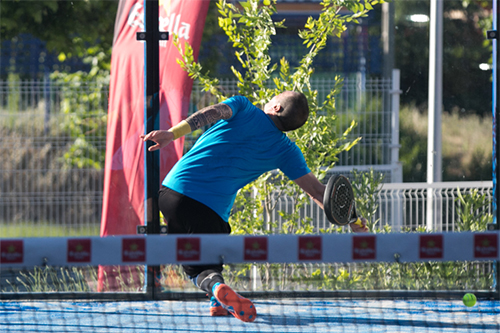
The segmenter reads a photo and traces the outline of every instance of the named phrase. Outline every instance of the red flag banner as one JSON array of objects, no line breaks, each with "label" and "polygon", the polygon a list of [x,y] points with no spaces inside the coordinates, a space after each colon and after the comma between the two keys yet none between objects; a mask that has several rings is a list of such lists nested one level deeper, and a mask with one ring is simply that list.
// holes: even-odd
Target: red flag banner
[{"label": "red flag banner", "polygon": [[[120,0],[115,25],[111,65],[111,74],[108,118],[102,218],[100,236],[135,234],[137,225],[144,225],[144,158],[143,143],[138,136],[144,133],[144,60],[145,54],[143,42],[136,41],[136,33],[145,31],[144,12],[144,0]],[[171,41],[160,41],[160,129],[167,129],[186,118],[188,111],[192,86],[192,81],[176,62],[180,55]],[[195,60],[198,52],[209,2],[205,0],[159,0],[159,30],[178,35],[182,43],[187,40],[193,48]],[[161,180],[182,155],[184,142],[181,138],[160,151]],[[103,271],[99,271],[99,289],[114,290],[113,282],[108,280],[105,289],[102,284]]]}]

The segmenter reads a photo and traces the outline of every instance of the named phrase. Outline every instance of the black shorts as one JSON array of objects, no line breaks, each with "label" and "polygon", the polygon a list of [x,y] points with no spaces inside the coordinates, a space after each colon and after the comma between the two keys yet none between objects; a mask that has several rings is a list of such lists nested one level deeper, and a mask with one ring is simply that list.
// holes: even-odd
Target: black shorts
[{"label": "black shorts", "polygon": [[[230,234],[231,230],[229,223],[223,220],[217,213],[207,206],[195,200],[166,187],[162,187],[159,192],[159,208],[163,215],[167,224],[167,234]],[[222,272],[222,264],[218,265],[183,265],[186,274],[191,278],[196,276],[203,271],[209,269],[213,269]]]}]

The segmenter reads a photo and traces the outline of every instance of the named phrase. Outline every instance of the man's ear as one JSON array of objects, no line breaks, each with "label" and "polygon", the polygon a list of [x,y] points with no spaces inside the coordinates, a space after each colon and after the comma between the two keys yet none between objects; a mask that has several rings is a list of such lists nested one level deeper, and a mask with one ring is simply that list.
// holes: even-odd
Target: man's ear
[{"label": "man's ear", "polygon": [[273,105],[272,108],[274,112],[278,113],[282,111],[282,108],[280,103],[277,103]]}]

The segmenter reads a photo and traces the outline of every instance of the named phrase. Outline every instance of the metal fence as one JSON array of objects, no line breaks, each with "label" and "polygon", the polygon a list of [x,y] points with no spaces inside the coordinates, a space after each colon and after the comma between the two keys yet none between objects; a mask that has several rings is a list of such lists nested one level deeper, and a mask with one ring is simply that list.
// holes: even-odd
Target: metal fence
[{"label": "metal fence", "polygon": [[[369,222],[375,223],[375,229],[384,230],[385,226],[389,226],[392,232],[425,230],[439,232],[460,231],[457,226],[463,221],[460,212],[467,207],[459,200],[459,194],[465,197],[466,201],[471,202],[472,191],[477,191],[478,196],[484,196],[483,200],[479,200],[483,205],[476,211],[467,212],[476,216],[476,220],[484,217],[492,223],[492,181],[482,181],[480,182],[443,182],[430,185],[426,183],[387,183],[381,184],[377,192],[374,207],[376,211]],[[291,213],[295,205],[294,199],[289,197],[281,197],[276,193],[269,199],[276,203],[276,208],[271,217],[265,220],[268,225],[275,224],[274,231],[282,230],[286,221],[277,211]],[[322,210],[311,200],[306,206],[301,208],[301,216],[314,218],[314,232],[329,228],[330,224]],[[433,213],[429,219],[429,212]]]},{"label": "metal fence", "polygon": [[[76,147],[81,139],[75,132],[73,115],[70,111],[90,111],[101,110],[102,117],[107,109],[107,89],[102,91],[94,84],[70,84],[43,80],[18,81],[0,81],[0,231],[2,236],[55,236],[87,234],[96,235],[99,231],[102,202],[103,174],[102,170],[91,167],[74,167],[68,164],[67,153]],[[73,105],[72,95],[78,93],[89,95],[98,89],[100,94],[97,103]],[[101,134],[88,135],[88,140],[97,150],[105,151],[105,136]]]},{"label": "metal fence", "polygon": [[[343,85],[340,95],[336,99],[336,114],[338,118],[336,131],[341,134],[350,124],[354,119],[358,124],[350,134],[348,139],[363,138],[352,150],[340,154],[337,166],[337,171],[347,173],[355,166],[362,171],[372,167],[386,175],[386,181],[393,182],[402,182],[402,169],[399,163],[399,96],[401,92],[399,87],[400,77],[400,70],[394,70],[392,79],[374,78],[367,78],[361,73],[344,78]],[[192,102],[190,108],[190,113],[202,107],[217,102],[214,97],[203,93],[200,87],[195,84],[192,94]],[[318,91],[318,101],[323,101],[335,85],[335,78],[316,78],[311,81],[312,88]],[[236,81],[232,79],[220,80],[220,87],[227,97],[238,93]]]},{"label": "metal fence", "polygon": [[[95,235],[99,233],[102,204],[103,174],[102,169],[91,167],[72,167],[67,164],[67,154],[79,139],[71,134],[71,110],[85,108],[102,116],[107,111],[107,88],[89,84],[81,84],[69,88],[68,84],[41,80],[17,82],[0,81],[0,209],[0,236],[5,237]],[[442,183],[433,185],[432,190],[425,184],[400,184],[401,168],[397,160],[398,154],[398,115],[399,79],[396,72],[396,80],[367,79],[359,75],[346,79],[341,94],[337,100],[338,130],[343,130],[352,119],[358,120],[359,125],[351,135],[364,137],[361,143],[351,151],[344,154],[334,172],[348,173],[354,168],[361,171],[371,168],[386,175],[386,181],[378,195],[378,210],[374,219],[380,220],[379,225],[393,225],[395,230],[425,226],[437,230],[454,230],[457,219],[456,208],[457,187],[463,189],[478,188],[490,197],[491,183]],[[215,102],[195,83],[192,95],[191,112],[205,105]],[[328,226],[323,214],[316,205],[312,204],[304,208],[303,214],[313,217],[317,230]],[[67,96],[79,91],[89,94],[100,88],[99,97],[87,105],[70,105],[75,100]],[[86,139],[97,149],[105,151],[105,133],[97,131]],[[333,80],[313,80],[313,87],[318,89],[320,99],[326,95],[333,85]],[[236,94],[236,83],[230,80],[220,82],[227,95]],[[292,204],[289,198],[282,198],[278,208],[285,210]],[[429,220],[426,215],[430,210],[435,216]],[[393,104],[392,110],[384,108],[389,104]],[[281,224],[279,215],[273,217]]]}]

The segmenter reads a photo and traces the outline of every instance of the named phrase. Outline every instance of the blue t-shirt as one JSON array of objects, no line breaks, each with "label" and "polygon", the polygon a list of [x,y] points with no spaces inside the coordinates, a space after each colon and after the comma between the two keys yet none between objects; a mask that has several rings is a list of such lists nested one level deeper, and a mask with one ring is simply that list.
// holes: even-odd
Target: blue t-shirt
[{"label": "blue t-shirt", "polygon": [[232,117],[227,120],[220,120],[202,135],[195,144],[174,166],[163,181],[163,185],[200,202],[211,208],[227,222],[238,190],[268,171],[279,169],[289,178],[294,180],[305,175],[310,172],[300,149],[282,132],[275,125],[269,116],[252,104],[246,97],[235,96],[223,102],[232,108]]}]

